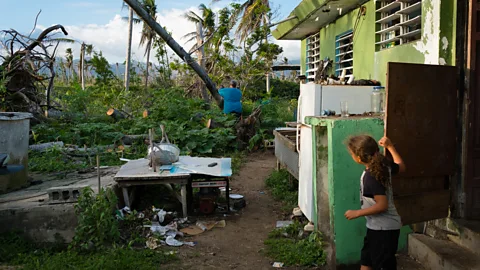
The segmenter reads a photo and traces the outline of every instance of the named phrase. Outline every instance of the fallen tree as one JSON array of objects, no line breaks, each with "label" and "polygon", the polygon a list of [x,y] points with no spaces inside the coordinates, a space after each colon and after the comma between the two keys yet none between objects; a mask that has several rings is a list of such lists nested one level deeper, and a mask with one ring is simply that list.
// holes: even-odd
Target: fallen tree
[{"label": "fallen tree", "polygon": [[[148,14],[137,0],[123,0],[127,5],[131,7],[140,18],[163,39],[170,48],[186,63],[194,70],[203,82],[218,105],[221,110],[223,108],[224,99],[221,97],[215,84],[210,78],[206,70],[199,65],[172,37],[163,27]],[[240,148],[245,148],[249,141],[256,133],[259,120],[261,113],[261,107],[259,107],[254,110],[250,116],[241,119],[235,126],[238,139]],[[210,128],[214,128],[214,126],[210,127],[211,122],[206,125]]]}]

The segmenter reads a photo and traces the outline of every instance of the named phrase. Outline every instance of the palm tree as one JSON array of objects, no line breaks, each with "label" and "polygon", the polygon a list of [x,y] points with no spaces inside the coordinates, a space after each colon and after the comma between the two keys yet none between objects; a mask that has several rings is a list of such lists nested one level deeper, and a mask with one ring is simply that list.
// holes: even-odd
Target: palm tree
[{"label": "palm tree", "polygon": [[[155,31],[148,26],[148,25],[144,23],[141,35],[140,46],[145,46],[146,66],[145,89],[147,89],[148,85],[149,72],[150,58],[150,54],[154,39],[156,35]],[[152,18],[156,21],[157,17],[156,16],[156,7],[155,0],[143,0],[141,3],[143,7]]]},{"label": "palm tree", "polygon": [[134,17],[134,13],[132,8],[125,4],[125,2],[122,2],[122,8],[128,7],[129,9],[129,15],[126,19],[125,16],[123,19],[128,21],[128,39],[126,56],[125,71],[125,78],[124,82],[125,90],[128,91],[129,89],[130,76],[131,62],[131,49],[132,43],[133,27],[133,23],[140,23],[140,20]]},{"label": "palm tree", "polygon": [[67,76],[67,85],[69,81],[69,77],[73,75],[73,53],[71,48],[67,48],[65,52],[66,53],[65,60],[65,66],[69,71],[69,76]]},{"label": "palm tree", "polygon": [[[187,12],[184,16],[187,20],[196,24],[196,31],[187,34],[183,37],[190,38],[188,42],[192,41],[196,39],[196,45],[191,49],[196,51],[198,64],[203,68],[206,69],[205,46],[209,46],[203,43],[207,42],[214,35],[215,31],[215,13],[209,8],[206,5],[202,4],[198,7],[202,13],[202,17],[192,11]],[[203,99],[208,103],[209,102],[209,98],[204,84],[200,83],[201,87],[200,91]],[[203,36],[205,32],[206,36]]]},{"label": "palm tree", "polygon": [[[246,0],[244,3],[239,5],[234,11],[231,18],[234,20],[238,20],[240,17],[240,22],[238,25],[236,32],[237,36],[239,37],[241,42],[245,41],[250,33],[262,26],[268,25],[270,20],[270,0]],[[213,2],[218,2],[222,0],[213,0]]]}]

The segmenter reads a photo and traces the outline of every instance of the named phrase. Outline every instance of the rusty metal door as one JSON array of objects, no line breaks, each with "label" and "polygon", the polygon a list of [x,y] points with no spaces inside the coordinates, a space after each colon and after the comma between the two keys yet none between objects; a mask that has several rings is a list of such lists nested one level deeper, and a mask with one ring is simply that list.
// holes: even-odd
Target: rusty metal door
[{"label": "rusty metal door", "polygon": [[470,86],[468,92],[467,117],[466,121],[467,125],[466,133],[467,137],[466,144],[466,148],[465,187],[466,202],[465,213],[467,219],[480,219],[480,23],[479,19],[480,7],[480,0],[471,0],[469,19],[469,29],[468,33],[470,34],[469,40],[468,59],[467,65],[470,70]]},{"label": "rusty metal door", "polygon": [[387,79],[387,101],[385,133],[394,143],[405,162],[407,167],[407,172],[392,179],[395,203],[405,225],[441,218],[448,216],[448,212],[450,200],[449,183],[449,177],[454,174],[455,167],[457,95],[456,68],[451,66],[444,66],[401,63],[389,63]]}]

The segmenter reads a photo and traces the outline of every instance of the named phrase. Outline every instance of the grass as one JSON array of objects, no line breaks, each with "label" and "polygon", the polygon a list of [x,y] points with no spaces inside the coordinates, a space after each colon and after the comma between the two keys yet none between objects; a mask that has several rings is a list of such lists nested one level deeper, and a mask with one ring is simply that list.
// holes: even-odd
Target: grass
[{"label": "grass", "polygon": [[146,249],[137,250],[123,247],[116,247],[92,253],[82,253],[72,250],[67,250],[62,246],[57,245],[45,246],[36,245],[30,242],[18,234],[11,233],[0,235],[0,264],[18,266],[22,269],[43,269],[47,270],[70,269],[129,269],[136,270],[159,269],[160,265],[176,260],[176,255],[164,250],[157,251]]},{"label": "grass", "polygon": [[296,222],[288,227],[273,230],[269,235],[267,240],[264,243],[266,246],[265,254],[269,257],[276,261],[284,263],[287,266],[323,266],[326,262],[326,255],[323,250],[321,236],[319,232],[314,232],[308,236],[304,237],[301,231],[304,224]]},{"label": "grass", "polygon": [[270,176],[266,180],[266,186],[270,189],[271,193],[275,200],[282,201],[284,205],[285,210],[290,210],[297,206],[298,196],[298,182],[291,176],[287,170],[282,169],[278,171],[273,171]]}]

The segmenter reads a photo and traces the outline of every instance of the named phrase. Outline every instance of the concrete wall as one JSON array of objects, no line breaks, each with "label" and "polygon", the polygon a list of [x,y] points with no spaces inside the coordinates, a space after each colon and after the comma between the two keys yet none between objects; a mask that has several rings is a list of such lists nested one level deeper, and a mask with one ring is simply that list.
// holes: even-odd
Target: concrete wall
[{"label": "concrete wall", "polygon": [[[387,62],[401,62],[430,64],[455,65],[456,0],[423,0],[422,5],[422,38],[418,41],[375,52],[375,1],[371,0],[364,4],[366,8],[366,15],[361,18],[358,24],[354,40],[354,75],[356,79],[373,79],[378,80],[384,85],[386,84]],[[322,59],[328,57],[335,61],[335,37],[340,34],[353,29],[359,9],[356,9],[341,17],[334,22],[320,29],[320,54]],[[302,46],[301,51],[301,57],[305,60],[306,48]]]},{"label": "concrete wall", "polygon": [[[374,118],[350,118],[346,119],[336,118],[308,118],[307,123],[314,125],[315,134],[314,145],[316,152],[313,157],[314,161],[314,180],[316,193],[317,211],[317,227],[324,235],[326,240],[329,244],[327,248],[329,265],[347,265],[358,264],[360,259],[360,253],[366,231],[366,222],[363,217],[349,222],[344,216],[345,211],[353,209],[360,209],[360,177],[364,168],[353,161],[344,144],[345,140],[352,135],[367,134],[379,140],[383,136],[384,124],[382,120]],[[407,236],[411,231],[409,227],[403,227],[398,248],[403,250],[406,246]]]},{"label": "concrete wall", "polygon": [[2,221],[0,225],[0,233],[15,231],[24,232],[26,236],[37,242],[57,242],[59,241],[67,243],[71,242],[74,236],[77,223],[77,218],[74,209],[74,204],[59,204],[55,205],[49,205],[37,206],[29,208],[14,209],[4,210],[0,210],[0,220]]}]

